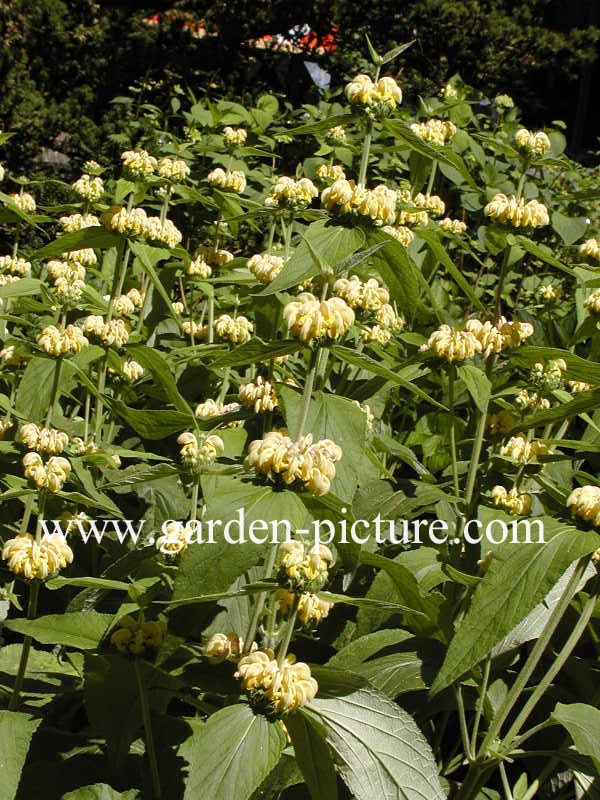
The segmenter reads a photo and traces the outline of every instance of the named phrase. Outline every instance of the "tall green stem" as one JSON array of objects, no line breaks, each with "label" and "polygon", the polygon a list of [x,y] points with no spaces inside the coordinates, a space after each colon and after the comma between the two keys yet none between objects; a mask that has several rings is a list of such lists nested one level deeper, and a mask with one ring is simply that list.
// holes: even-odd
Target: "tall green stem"
[{"label": "tall green stem", "polygon": [[318,358],[320,348],[317,348],[311,352],[311,359],[304,388],[300,418],[298,425],[297,437],[298,439],[303,435],[308,416],[312,394],[314,386]]},{"label": "tall green stem", "polygon": [[589,559],[587,557],[579,560],[559,600],[550,615],[527,660],[512,686],[502,705],[496,714],[484,739],[479,751],[480,756],[486,755],[492,743],[499,735],[501,728],[527,684],[532,674],[548,645],[554,632],[571,601],[574,593],[585,571]]},{"label": "tall green stem", "polygon": [[364,188],[366,184],[366,180],[370,150],[372,138],[372,123],[369,119],[366,124],[361,157],[358,180],[358,186]]},{"label": "tall green stem", "polygon": [[[18,705],[26,671],[32,640],[31,636],[25,636],[23,643],[19,665],[13,689],[7,710],[14,711]],[[30,584],[27,614],[27,619],[34,619],[37,614],[38,600],[41,583],[38,579],[34,579]],[[35,539],[38,544],[41,538],[41,532],[42,530],[41,521],[44,517],[46,502],[46,490],[42,489],[39,493],[38,510]]]},{"label": "tall green stem", "polygon": [[156,753],[153,736],[151,723],[150,710],[146,688],[144,684],[140,666],[140,660],[136,659],[134,663],[136,677],[145,737],[146,754],[148,758],[151,775],[153,796],[156,800],[160,800],[162,796]]},{"label": "tall green stem", "polygon": [[[245,654],[249,653],[256,636],[257,629],[267,596],[268,592],[260,592],[257,598],[246,634],[244,641],[243,652]],[[268,579],[272,576],[278,552],[278,544],[274,544],[269,553],[265,566],[264,579]]]},{"label": "tall green stem", "polygon": [[298,604],[298,597],[295,595],[293,608],[288,621],[284,636],[280,645],[278,652],[277,662],[280,669],[283,665],[290,645],[294,630],[297,616]]},{"label": "tall green stem", "polygon": [[450,439],[454,493],[458,498],[460,490],[458,471],[458,466],[456,440],[456,426],[455,403],[455,382],[456,368],[454,364],[450,362],[449,369],[449,378],[448,389],[450,413]]},{"label": "tall green stem", "polygon": [[45,422],[46,427],[50,427],[51,423],[59,385],[62,365],[62,358],[59,357],[55,363],[52,388],[47,414]]},{"label": "tall green stem", "polygon": [[507,751],[511,749],[513,741],[533,711],[535,707],[555,677],[562,668],[582,635],[594,611],[598,597],[598,593],[596,590],[588,599],[574,628],[553,663],[530,695],[516,719],[503,739],[502,749]]}]

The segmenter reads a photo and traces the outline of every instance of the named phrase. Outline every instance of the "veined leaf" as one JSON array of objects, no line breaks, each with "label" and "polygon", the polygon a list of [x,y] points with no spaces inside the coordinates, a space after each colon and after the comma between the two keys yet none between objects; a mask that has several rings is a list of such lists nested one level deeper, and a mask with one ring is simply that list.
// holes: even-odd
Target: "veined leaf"
[{"label": "veined leaf", "polygon": [[540,517],[545,533],[545,543],[507,542],[495,550],[489,569],[475,590],[470,608],[450,643],[444,663],[431,688],[433,694],[447,687],[476,665],[542,601],[571,563],[600,547],[600,538],[596,533],[580,531],[569,525],[562,524],[548,517]]},{"label": "veined leaf", "polygon": [[28,714],[4,710],[0,710],[0,767],[2,771],[2,792],[3,800],[14,800],[18,789],[21,776],[30,746],[31,740],[41,721]]},{"label": "veined leaf", "polygon": [[[361,679],[356,678],[354,687],[342,689],[337,697],[325,698],[319,694],[302,713],[311,713],[325,727],[327,743],[334,752],[342,778],[357,800],[373,800],[378,797],[387,800],[443,800],[444,796],[432,752],[425,738],[410,715],[376,689],[356,682]],[[327,667],[313,670],[320,685],[327,673]]]},{"label": "veined leaf", "polygon": [[42,616],[35,619],[20,619],[8,620],[3,624],[9,629],[29,636],[43,644],[60,644],[83,650],[92,650],[96,648],[113,619],[113,614],[102,614],[95,611],[86,611]]},{"label": "veined leaf", "polygon": [[247,705],[237,704],[219,710],[202,723],[194,722],[192,726],[192,734],[179,749],[179,755],[189,764],[189,768],[183,800],[197,800],[201,797],[213,800],[248,800],[279,761],[285,745],[285,738],[281,726],[276,722],[269,722],[263,715],[255,714]]}]

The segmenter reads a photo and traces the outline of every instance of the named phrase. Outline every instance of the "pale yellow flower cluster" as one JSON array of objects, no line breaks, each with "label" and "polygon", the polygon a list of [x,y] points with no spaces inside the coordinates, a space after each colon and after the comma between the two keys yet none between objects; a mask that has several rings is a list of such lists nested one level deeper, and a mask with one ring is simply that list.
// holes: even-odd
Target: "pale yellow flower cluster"
[{"label": "pale yellow flower cluster", "polygon": [[565,361],[562,359],[549,360],[546,364],[537,361],[533,366],[530,372],[530,379],[533,384],[540,389],[547,392],[556,390],[562,386],[563,378],[563,374],[567,368]]},{"label": "pale yellow flower cluster", "polygon": [[166,623],[162,621],[146,621],[138,620],[127,614],[119,620],[117,629],[111,634],[111,643],[122,654],[140,656],[157,650],[162,644],[166,631]]},{"label": "pale yellow flower cluster", "polygon": [[93,439],[94,438],[90,438],[85,441],[79,437],[73,437],[71,440],[71,448],[74,454],[79,455],[92,455],[98,452],[98,448]]},{"label": "pale yellow flower cluster", "polygon": [[9,417],[0,417],[0,441],[6,432],[11,428],[13,423]]},{"label": "pale yellow flower cluster", "polygon": [[178,183],[183,182],[190,174],[190,168],[184,160],[180,159],[174,159],[167,157],[163,157],[158,161],[157,168],[157,175],[162,178],[168,180]]},{"label": "pale yellow flower cluster", "polygon": [[389,292],[383,287],[381,287],[376,279],[372,278],[363,283],[357,275],[353,275],[349,279],[341,278],[336,281],[333,286],[333,292],[338,296],[345,300],[350,307],[354,309],[358,308],[367,311],[375,311],[380,308],[385,304],[389,304]]},{"label": "pale yellow flower cluster", "polygon": [[588,485],[574,489],[567,500],[567,505],[573,515],[587,522],[591,522],[595,527],[600,527],[600,487]]},{"label": "pale yellow flower cluster", "polygon": [[237,170],[228,170],[218,167],[213,170],[208,174],[207,179],[210,186],[214,188],[218,188],[234,192],[239,194],[243,193],[246,187],[246,178],[244,172]]},{"label": "pale yellow flower cluster", "polygon": [[589,311],[594,314],[600,314],[600,289],[595,289],[588,297],[584,302],[584,307]]},{"label": "pale yellow flower cluster", "polygon": [[419,138],[426,142],[442,146],[455,135],[457,128],[451,121],[433,118],[425,122],[411,124],[410,128]]},{"label": "pale yellow flower cluster", "polygon": [[595,238],[589,238],[579,246],[579,254],[586,258],[589,258],[600,263],[600,241]]},{"label": "pale yellow flower cluster", "polygon": [[10,255],[0,256],[0,273],[8,273],[15,276],[22,277],[28,276],[31,271],[31,263],[28,261],[20,257]]},{"label": "pale yellow flower cluster", "polygon": [[338,125],[330,128],[327,132],[326,137],[326,141],[329,145],[334,146],[341,146],[347,143],[347,139],[346,132],[343,126]]},{"label": "pale yellow flower cluster", "polygon": [[531,156],[540,156],[545,154],[551,147],[551,143],[549,138],[544,131],[532,132],[524,128],[520,128],[515,135],[515,143],[518,149]]},{"label": "pale yellow flower cluster", "polygon": [[127,381],[132,383],[140,379],[144,374],[144,367],[133,359],[126,359],[121,362],[121,370]]},{"label": "pale yellow flower cluster", "polygon": [[336,216],[346,216],[363,217],[372,221],[376,226],[393,225],[396,220],[396,192],[381,184],[370,190],[361,186],[357,186],[353,180],[339,179],[321,193],[321,200],[329,214]]},{"label": "pale yellow flower cluster", "polygon": [[318,195],[318,191],[313,182],[309,179],[305,177],[297,180],[287,176],[280,176],[277,181],[264,201],[267,207],[279,209],[285,209],[296,211],[305,209]]},{"label": "pale yellow flower cluster", "polygon": [[16,345],[8,345],[0,351],[0,358],[5,365],[18,367],[28,363],[30,356],[25,354],[20,353]]},{"label": "pale yellow flower cluster", "polygon": [[515,486],[508,492],[504,486],[497,485],[492,488],[492,496],[495,506],[503,508],[513,515],[525,515],[530,512],[532,499],[530,494],[519,492]]},{"label": "pale yellow flower cluster", "polygon": [[266,253],[253,255],[247,262],[247,267],[260,283],[267,284],[271,282],[282,270],[285,262],[283,257]]},{"label": "pale yellow flower cluster", "polygon": [[430,351],[436,356],[450,363],[471,358],[482,351],[482,344],[473,332],[465,330],[456,329],[446,324],[442,324],[439,328],[432,333],[427,342],[420,347],[420,352]]},{"label": "pale yellow flower cluster", "polygon": [[304,292],[298,295],[297,299],[286,304],[283,311],[283,315],[288,325],[291,334],[304,343],[309,343],[315,340],[327,339],[334,340],[343,337],[355,320],[355,313],[341,297],[334,297],[322,301],[310,293]]},{"label": "pale yellow flower cluster", "polygon": [[157,168],[157,159],[149,155],[146,150],[141,150],[133,151],[129,150],[122,153],[121,158],[124,168],[130,177],[137,179],[144,179],[153,174]]},{"label": "pale yellow flower cluster", "polygon": [[197,256],[191,260],[189,265],[186,269],[187,276],[196,277],[204,280],[210,278],[212,274],[212,267],[206,262],[202,256]]},{"label": "pale yellow flower cluster", "polygon": [[221,267],[232,261],[234,257],[232,253],[224,249],[221,249],[210,246],[202,245],[197,248],[195,254],[194,258],[201,258],[207,264],[212,267]]},{"label": "pale yellow flower cluster", "polygon": [[362,109],[372,118],[379,118],[387,116],[402,102],[402,91],[394,79],[388,76],[380,78],[375,82],[366,74],[359,74],[345,87],[346,96],[350,104]]},{"label": "pale yellow flower cluster", "polygon": [[64,261],[52,260],[47,263],[46,268],[48,276],[55,282],[62,279],[66,280],[70,282],[79,281],[83,282],[86,276],[86,271],[84,266],[79,261]]},{"label": "pale yellow flower cluster", "polygon": [[69,324],[64,330],[53,325],[47,326],[42,330],[37,339],[37,345],[48,354],[56,357],[79,352],[90,343],[79,327]]},{"label": "pale yellow flower cluster", "polygon": [[550,408],[550,401],[546,398],[541,398],[537,392],[531,393],[525,389],[521,389],[515,397],[515,404],[523,411],[537,409],[546,410]]},{"label": "pale yellow flower cluster", "polygon": [[36,202],[34,198],[31,194],[24,192],[11,194],[8,196],[18,208],[25,213],[32,214],[36,211]]},{"label": "pale yellow flower cluster", "polygon": [[534,199],[527,202],[522,198],[518,199],[514,196],[509,196],[498,192],[484,208],[484,214],[496,222],[503,223],[509,223],[515,227],[526,227],[535,228],[548,225],[550,221],[548,211],[545,205]]},{"label": "pale yellow flower cluster", "polygon": [[570,380],[566,382],[566,384],[572,393],[577,393],[592,390],[598,387],[593,385],[586,382]]},{"label": "pale yellow flower cluster", "polygon": [[166,245],[170,248],[176,248],[181,242],[183,237],[182,234],[172,221],[168,219],[161,220],[160,217],[148,217],[143,235],[147,240],[161,243]]},{"label": "pale yellow flower cluster", "polygon": [[100,221],[97,216],[89,213],[84,214],[77,213],[67,216],[62,216],[59,220],[59,222],[65,232],[72,232],[81,230],[88,227],[95,227],[100,225]]},{"label": "pale yellow flower cluster", "polygon": [[182,554],[187,549],[188,545],[189,536],[191,532],[188,526],[179,521],[171,520],[161,527],[161,534],[157,539],[155,543],[156,549],[168,557],[173,558]]},{"label": "pale yellow flower cluster", "polygon": [[300,540],[288,540],[279,545],[280,574],[282,578],[295,590],[308,588],[312,591],[318,591],[324,586],[328,579],[328,573],[330,565],[333,561],[333,556],[329,548],[319,543],[308,547]]},{"label": "pale yellow flower cluster", "polygon": [[4,179],[5,175],[5,170],[3,165],[1,163],[0,165],[0,181],[1,183]]},{"label": "pale yellow flower cluster", "polygon": [[32,423],[28,423],[20,427],[20,436],[23,443],[29,450],[34,450],[49,454],[56,455],[62,452],[68,447],[69,441],[68,435],[65,432]]},{"label": "pale yellow flower cluster", "polygon": [[241,385],[239,389],[239,399],[243,405],[254,409],[255,413],[260,413],[271,412],[278,408],[278,400],[274,386],[269,380],[265,380],[262,376],[258,376],[254,381]]},{"label": "pale yellow flower cluster", "polygon": [[[333,604],[322,600],[315,594],[308,592],[304,592],[298,597],[297,604],[297,618],[304,627],[314,627],[319,624],[322,620],[328,616]],[[280,611],[285,616],[289,615],[296,603],[296,594],[285,589],[278,589],[275,594],[275,599],[279,605]]]},{"label": "pale yellow flower cluster", "polygon": [[457,236],[463,235],[467,229],[466,223],[460,220],[447,217],[439,221],[438,226],[445,232]]},{"label": "pale yellow flower cluster", "polygon": [[182,240],[182,235],[173,222],[167,219],[163,220],[158,217],[149,217],[143,208],[134,208],[130,210],[124,207],[115,210],[114,208],[105,214],[104,218],[109,229],[116,231],[125,236],[139,236],[152,241],[163,243],[172,248],[176,247]]},{"label": "pale yellow flower cluster", "polygon": [[104,193],[104,185],[102,179],[97,176],[91,176],[85,173],[71,185],[74,191],[81,198],[90,202],[94,202],[102,197]]},{"label": "pale yellow flower cluster", "polygon": [[184,320],[182,323],[182,330],[185,335],[190,336],[194,336],[194,338],[202,340],[206,338],[208,333],[208,326],[197,323],[191,320]]},{"label": "pale yellow flower cluster", "polygon": [[225,404],[222,402],[210,398],[205,401],[197,405],[195,411],[195,416],[202,418],[210,418],[220,416],[238,411],[240,407],[238,403],[233,403]]},{"label": "pale yellow flower cluster", "polygon": [[115,209],[111,209],[103,218],[107,219],[107,224],[110,229],[118,232],[126,236],[144,236],[147,224],[147,215],[144,209],[140,208],[133,208],[130,210],[125,207]]},{"label": "pale yellow flower cluster", "polygon": [[318,690],[317,681],[312,677],[309,666],[302,662],[296,662],[294,655],[288,655],[280,669],[271,651],[262,651],[258,650],[240,658],[235,676],[240,679],[243,690],[251,695],[258,694],[260,700],[264,700],[270,704],[274,713],[281,714],[289,713],[310,702],[315,696]]},{"label": "pale yellow flower cluster", "polygon": [[5,542],[2,551],[2,558],[8,562],[7,566],[16,575],[21,575],[28,580],[39,580],[44,581],[52,577],[73,561],[73,553],[61,533],[43,534],[39,542],[29,533],[20,533],[19,535]]},{"label": "pale yellow flower cluster", "polygon": [[129,331],[127,323],[122,319],[112,319],[106,323],[101,315],[90,315],[83,320],[83,332],[94,337],[107,347],[113,346],[117,348],[121,348],[128,342],[129,336]]},{"label": "pale yellow flower cluster", "polygon": [[223,130],[223,135],[226,145],[232,148],[244,145],[247,139],[247,131],[242,128],[234,128],[230,126],[226,126]]},{"label": "pale yellow flower cluster", "polygon": [[517,347],[527,338],[533,335],[534,330],[532,325],[528,323],[509,321],[504,317],[500,317],[496,325],[488,321],[483,323],[475,319],[468,320],[464,327],[465,331],[472,333],[481,344],[481,351],[485,358],[493,354],[498,354],[508,349]]},{"label": "pale yellow flower cluster", "polygon": [[341,448],[331,440],[325,439],[314,442],[312,434],[308,434],[295,441],[291,439],[285,430],[277,430],[266,433],[261,440],[251,441],[245,462],[245,466],[272,480],[279,478],[288,486],[297,485],[315,495],[321,496],[328,492],[336,473],[335,463],[341,460],[343,454]]},{"label": "pale yellow flower cluster", "polygon": [[[233,663],[237,663],[243,652],[243,640],[236,633],[232,632],[226,635],[222,633],[213,634],[202,650],[210,665],[216,665],[228,661]],[[252,652],[257,651],[257,645],[253,642]]]},{"label": "pale yellow flower cluster", "polygon": [[329,186],[337,180],[347,178],[344,169],[339,165],[327,164],[325,163],[316,168],[316,176],[321,186],[322,185]]},{"label": "pale yellow flower cluster", "polygon": [[376,325],[368,326],[360,333],[363,340],[367,342],[376,342],[382,345],[387,344],[391,338],[394,332],[399,332],[403,330],[405,323],[405,319],[401,316],[397,315],[393,307],[386,303],[381,306],[375,313]]},{"label": "pale yellow flower cluster", "polygon": [[213,434],[207,435],[201,434],[199,438],[191,432],[184,432],[178,437],[177,442],[181,446],[180,455],[183,463],[187,466],[193,469],[211,465],[219,455],[223,454],[225,448],[223,441],[220,436]]},{"label": "pale yellow flower cluster", "polygon": [[458,91],[451,83],[447,83],[442,90],[442,95],[444,99],[449,100],[456,99],[458,96]]},{"label": "pale yellow flower cluster", "polygon": [[32,481],[39,488],[45,488],[54,493],[59,492],[68,478],[71,471],[71,465],[67,458],[60,456],[51,456],[45,464],[41,456],[36,452],[29,452],[23,457],[24,473],[25,478]]},{"label": "pale yellow flower cluster", "polygon": [[[563,291],[561,287],[550,283],[539,286],[538,293],[543,303],[549,305],[561,299],[563,295]],[[600,308],[600,301],[599,303],[599,310]]]},{"label": "pale yellow flower cluster", "polygon": [[242,315],[234,317],[228,314],[223,314],[216,319],[214,328],[217,336],[222,339],[228,341],[233,344],[245,343],[251,339],[254,328],[253,323],[246,317]]},{"label": "pale yellow flower cluster", "polygon": [[401,243],[404,247],[408,247],[414,239],[415,235],[411,229],[403,225],[393,226],[386,225],[381,229],[386,233],[394,238]]},{"label": "pale yellow flower cluster", "polygon": [[520,465],[524,465],[540,455],[551,454],[548,444],[542,440],[536,439],[529,442],[525,434],[521,433],[510,438],[506,444],[500,449],[500,454],[509,458],[516,464]]},{"label": "pale yellow flower cluster", "polygon": [[365,414],[366,420],[366,426],[368,431],[372,431],[374,426],[375,418],[368,404],[362,404],[357,400],[352,400],[353,404],[358,408]]},{"label": "pale yellow flower cluster", "polygon": [[[66,306],[75,306],[81,298],[86,287],[84,280],[78,276],[83,272],[85,277],[85,268],[78,262],[73,262],[70,264],[67,262],[50,262],[56,264],[64,264],[67,268],[64,273],[55,279],[54,284],[57,296],[61,303]],[[70,269],[71,265],[74,268]]]}]

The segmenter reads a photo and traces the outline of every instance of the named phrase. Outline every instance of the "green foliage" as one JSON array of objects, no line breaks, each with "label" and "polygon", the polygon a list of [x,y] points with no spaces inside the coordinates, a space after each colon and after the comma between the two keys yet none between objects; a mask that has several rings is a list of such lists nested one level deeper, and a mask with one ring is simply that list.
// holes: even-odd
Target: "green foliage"
[{"label": "green foliage", "polygon": [[[388,81],[367,108],[328,101],[289,108],[269,94],[245,104],[179,94],[159,139],[141,136],[149,152],[102,163],[102,187],[93,198],[63,184],[64,202],[47,201],[55,181],[21,183],[39,204],[0,194],[8,256],[0,261],[0,506],[1,567],[0,752],[8,797],[89,800],[120,798],[326,800],[547,797],[559,781],[588,789],[596,778],[598,599],[600,312],[600,221],[589,173],[566,157],[563,133],[550,128],[537,149],[524,150],[517,110],[495,103],[495,116],[478,112],[472,90],[455,80],[453,94],[424,96],[417,112],[381,99]],[[444,142],[419,136],[424,117],[445,131]],[[333,165],[345,171],[335,183],[324,175]],[[388,49],[373,37],[373,59]]]}]

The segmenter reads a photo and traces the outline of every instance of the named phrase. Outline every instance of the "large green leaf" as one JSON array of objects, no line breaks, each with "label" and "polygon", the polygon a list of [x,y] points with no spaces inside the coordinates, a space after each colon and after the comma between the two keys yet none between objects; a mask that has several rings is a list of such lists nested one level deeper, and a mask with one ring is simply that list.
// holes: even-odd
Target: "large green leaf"
[{"label": "large green leaf", "polygon": [[[342,458],[336,465],[336,476],[332,482],[331,490],[341,500],[351,502],[360,478],[364,475],[366,458],[364,452],[366,432],[366,418],[362,410],[346,398],[317,391],[311,400],[303,434],[311,433],[315,441],[319,439],[330,439],[340,446],[343,452]],[[288,429],[293,439],[297,437],[302,410],[303,400],[301,394],[286,386],[280,386],[278,391]]]},{"label": "large green leaf", "polygon": [[[142,725],[142,717],[134,662],[119,655],[98,655],[86,654],[84,673],[84,699],[89,720],[95,735],[100,735],[106,740],[108,757],[113,769],[120,770],[129,751],[129,747]],[[179,689],[179,681],[146,661],[139,661],[142,682],[146,689],[151,710],[163,713],[172,694]]]},{"label": "large green leaf", "polygon": [[[446,411],[446,407],[436,401],[402,374],[405,370],[401,368],[393,369],[364,354],[347,347],[340,345],[331,347],[332,353],[347,363],[361,368],[367,371],[384,378],[406,389],[417,396]],[[411,365],[410,371],[414,373],[414,365]],[[417,369],[416,373],[420,376],[422,373]]]},{"label": "large green leaf", "polygon": [[2,800],[13,800],[17,792],[21,776],[32,738],[41,721],[27,714],[4,710],[0,710],[0,762],[2,793]]},{"label": "large green leaf", "polygon": [[600,710],[588,704],[581,703],[563,704],[558,702],[551,716],[552,720],[566,728],[572,738],[578,752],[591,758],[598,773],[600,776]]},{"label": "large green leaf", "polygon": [[[272,539],[273,523],[288,520],[292,531],[302,527],[306,517],[306,510],[296,495],[290,491],[276,491],[270,486],[260,486],[228,476],[207,476],[202,477],[202,486],[207,508],[202,518],[204,544],[190,544],[182,558],[174,586],[173,601],[225,592],[240,575],[257,563],[271,543],[260,544],[249,540],[249,527],[255,520],[264,520],[269,526],[268,531],[255,532],[260,539],[267,535]],[[221,520],[222,525],[214,525],[214,543],[209,542],[208,520]],[[245,541],[233,544],[232,539],[238,539],[242,529]],[[225,537],[224,526],[230,522],[229,539]],[[282,525],[277,529],[282,538],[285,531]]]},{"label": "large green leaf", "polygon": [[139,362],[144,368],[152,373],[156,384],[163,389],[168,399],[175,407],[179,411],[192,416],[192,412],[188,404],[178,391],[176,383],[164,357],[155,349],[142,345],[129,345],[127,349],[135,361]]},{"label": "large green leaf", "polygon": [[588,229],[588,220],[584,217],[568,217],[558,211],[554,211],[551,216],[552,226],[566,245],[571,245],[583,236]]},{"label": "large green leaf", "polygon": [[[434,758],[428,743],[411,716],[379,691],[367,685],[361,685],[357,676],[354,687],[342,690],[339,695],[328,698],[318,695],[307,708],[310,713],[315,714],[326,730],[326,741],[334,752],[340,774],[356,800],[442,800],[445,796],[441,786]],[[326,667],[315,671],[318,681],[327,673]]]},{"label": "large green leaf", "polygon": [[113,618],[112,614],[102,614],[95,611],[85,611],[72,613],[48,615],[29,620],[21,619],[9,620],[5,622],[5,626],[11,630],[30,636],[43,644],[61,644],[83,650],[92,650],[97,647]]},{"label": "large green leaf", "polygon": [[495,550],[489,569],[475,590],[470,608],[451,641],[444,663],[430,690],[435,693],[447,687],[476,665],[541,602],[572,562],[592,552],[600,546],[600,537],[592,532],[584,532],[546,517],[541,517],[545,533],[545,543],[507,542]]},{"label": "large green leaf", "polygon": [[475,293],[471,285],[463,275],[460,270],[454,263],[439,239],[439,235],[435,231],[424,228],[420,228],[417,233],[418,237],[426,242],[438,261],[445,267],[451,276],[473,305],[480,309],[483,313],[487,313],[485,307]]},{"label": "large green leaf", "polygon": [[318,274],[319,269],[314,260],[312,251],[318,255],[324,264],[333,267],[339,262],[360,248],[365,240],[363,232],[358,228],[348,228],[336,225],[327,220],[318,220],[310,225],[305,234],[304,239],[298,246],[278,276],[259,293],[261,296],[268,295],[297,286],[305,280]]},{"label": "large green leaf", "polygon": [[117,234],[112,232],[101,226],[92,226],[76,231],[63,234],[54,241],[45,246],[36,252],[35,257],[39,259],[50,259],[63,253],[86,248],[108,248],[117,246],[123,241],[122,237]]},{"label": "large green leaf", "polygon": [[189,768],[183,800],[233,800],[247,800],[276,765],[285,746],[285,737],[281,728],[276,722],[269,722],[264,716],[256,714],[246,705],[236,704],[222,709],[214,714],[205,722],[192,724],[193,733],[179,749],[179,754],[188,764]]},{"label": "large green leaf", "polygon": [[16,296],[21,297],[32,295],[39,295],[42,283],[40,280],[33,278],[21,278],[21,279],[0,287],[0,299],[4,299]]},{"label": "large green leaf", "polygon": [[139,796],[138,791],[133,789],[123,792],[119,792],[106,783],[97,783],[95,784],[79,788],[64,794],[61,800],[136,800]]},{"label": "large green leaf", "polygon": [[127,423],[143,438],[151,440],[159,440],[180,432],[193,426],[191,413],[184,413],[180,411],[152,409],[132,409],[119,400],[112,401],[112,406],[116,413]]},{"label": "large green leaf", "polygon": [[396,302],[401,309],[407,313],[413,314],[418,300],[418,282],[416,272],[418,268],[410,258],[404,246],[392,236],[380,230],[370,230],[367,235],[367,245],[372,246],[382,244],[382,248],[374,251],[370,259],[370,264],[377,270],[388,287],[392,300]]},{"label": "large green leaf", "polygon": [[314,725],[314,721],[310,715],[296,714],[287,716],[285,723],[293,743],[295,756],[313,800],[337,800],[338,795],[336,774],[330,750],[325,742],[325,731]]}]

